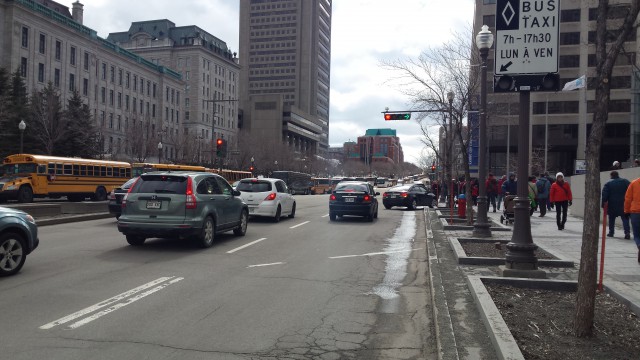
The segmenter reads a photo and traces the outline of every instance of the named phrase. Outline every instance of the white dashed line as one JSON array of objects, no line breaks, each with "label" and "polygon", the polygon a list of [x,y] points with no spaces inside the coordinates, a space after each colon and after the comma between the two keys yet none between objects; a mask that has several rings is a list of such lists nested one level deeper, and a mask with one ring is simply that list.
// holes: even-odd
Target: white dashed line
[{"label": "white dashed line", "polygon": [[328,217],[330,215],[328,214],[324,215],[323,214],[322,218]]},{"label": "white dashed line", "polygon": [[236,248],[226,252],[228,253],[226,254],[231,254],[235,252],[243,249],[250,246],[267,239],[268,238],[261,238],[259,239],[254,241]]},{"label": "white dashed line", "polygon": [[310,222],[311,221],[305,221],[305,222],[298,224],[294,226],[291,226],[290,229],[293,229],[301,226],[306,224]]},{"label": "white dashed line", "polygon": [[268,266],[279,265],[286,264],[283,262],[278,262],[274,263],[264,264],[251,265],[247,266],[247,268],[262,267]]}]

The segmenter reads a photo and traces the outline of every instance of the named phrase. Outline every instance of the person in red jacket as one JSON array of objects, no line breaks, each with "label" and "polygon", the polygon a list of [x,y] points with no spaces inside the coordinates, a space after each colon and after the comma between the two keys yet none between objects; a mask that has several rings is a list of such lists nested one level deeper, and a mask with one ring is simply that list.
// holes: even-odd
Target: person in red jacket
[{"label": "person in red jacket", "polygon": [[639,250],[638,255],[638,262],[640,262],[640,177],[631,182],[627,189],[625,194],[624,207],[624,213],[630,217],[630,221],[634,236],[634,240]]},{"label": "person in red jacket", "polygon": [[552,203],[554,203],[556,210],[556,217],[558,229],[563,231],[567,218],[568,205],[569,207],[572,203],[572,196],[571,189],[568,183],[564,181],[564,176],[562,172],[558,172],[556,175],[556,181],[551,186],[549,198]]}]

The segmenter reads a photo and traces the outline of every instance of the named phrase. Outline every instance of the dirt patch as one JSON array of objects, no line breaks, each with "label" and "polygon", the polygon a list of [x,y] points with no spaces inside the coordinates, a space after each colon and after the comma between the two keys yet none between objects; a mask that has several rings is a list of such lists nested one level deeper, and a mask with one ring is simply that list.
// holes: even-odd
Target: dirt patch
[{"label": "dirt patch", "polygon": [[638,359],[640,355],[640,319],[628,308],[616,299],[605,293],[596,295],[596,301],[593,336],[589,338],[578,338],[573,335],[573,319],[575,310],[576,294],[572,292],[526,289],[505,285],[485,284],[495,303],[516,341],[525,359],[551,359],[574,360],[597,359]]},{"label": "dirt patch", "polygon": [[[468,257],[476,257],[505,258],[507,249],[506,244],[497,242],[496,243],[490,242],[476,243],[478,242],[460,242],[460,243]],[[557,258],[539,248],[535,252],[538,259],[557,259]]]}]

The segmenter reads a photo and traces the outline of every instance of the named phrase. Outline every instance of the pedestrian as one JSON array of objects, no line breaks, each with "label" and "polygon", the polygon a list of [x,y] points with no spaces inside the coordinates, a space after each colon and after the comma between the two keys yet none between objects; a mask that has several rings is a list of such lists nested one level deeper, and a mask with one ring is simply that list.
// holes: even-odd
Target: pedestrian
[{"label": "pedestrian", "polygon": [[479,183],[478,179],[474,178],[473,178],[470,183],[471,185],[471,192],[473,204],[473,206],[477,206],[477,199],[479,195]]},{"label": "pedestrian", "polygon": [[439,198],[440,192],[439,185],[437,180],[434,180],[434,181],[431,186],[431,190],[434,195],[435,195],[435,199],[438,200]]},{"label": "pedestrian", "polygon": [[634,241],[638,249],[638,261],[640,264],[640,178],[633,180],[628,187],[625,195],[624,206],[624,213],[630,215],[631,228],[633,229],[634,237]]},{"label": "pedestrian", "polygon": [[635,159],[634,162],[634,167],[640,167],[640,161],[639,159]]},{"label": "pedestrian", "polygon": [[536,180],[535,176],[529,176],[527,186],[528,184],[528,196],[530,203],[530,216],[532,216],[537,207],[537,203],[536,198],[537,200],[538,191],[536,185]]},{"label": "pedestrian", "polygon": [[512,172],[509,176],[508,180],[505,181],[502,185],[502,191],[504,195],[504,196],[511,195],[517,195],[517,186],[516,175]]},{"label": "pedestrian", "polygon": [[627,179],[619,177],[618,171],[613,170],[610,174],[610,180],[605,183],[602,190],[602,207],[607,206],[607,210],[609,225],[609,230],[608,237],[613,237],[615,228],[615,219],[619,216],[621,217],[624,231],[624,239],[630,239],[630,234],[629,219],[624,210],[624,200],[627,189],[630,183]]},{"label": "pedestrian", "polygon": [[622,166],[620,162],[618,161],[614,161],[612,165],[611,171],[612,170],[617,170],[622,169]]},{"label": "pedestrian", "polygon": [[496,212],[496,198],[498,195],[499,190],[498,181],[492,173],[489,173],[485,185],[487,197],[487,212],[490,206],[494,207],[493,208],[493,212]]},{"label": "pedestrian", "polygon": [[541,173],[539,178],[536,182],[536,187],[538,191],[538,203],[540,211],[539,217],[545,217],[547,210],[549,210],[548,205],[548,201],[551,184],[545,174]]},{"label": "pedestrian", "polygon": [[[550,187],[555,181],[555,179],[554,179],[550,176],[548,172],[545,172],[544,175],[547,179],[549,181]],[[554,207],[553,203],[551,201],[547,201],[547,211],[551,211]]]},{"label": "pedestrian", "polygon": [[556,211],[556,217],[558,229],[563,231],[567,218],[568,207],[572,205],[572,196],[571,189],[568,183],[564,180],[564,176],[562,172],[558,172],[556,175],[556,181],[551,185],[549,198],[552,203],[553,201]]},{"label": "pedestrian", "polygon": [[507,180],[507,176],[505,175],[504,174],[498,182],[498,188],[497,205],[497,209],[500,210],[500,207],[502,202],[504,198],[504,193],[502,187],[503,183]]}]

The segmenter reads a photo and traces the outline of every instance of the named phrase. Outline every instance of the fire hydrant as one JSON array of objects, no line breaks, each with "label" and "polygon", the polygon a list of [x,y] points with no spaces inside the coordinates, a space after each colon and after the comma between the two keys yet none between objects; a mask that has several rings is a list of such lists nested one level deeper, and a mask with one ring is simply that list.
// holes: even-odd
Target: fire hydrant
[{"label": "fire hydrant", "polygon": [[458,197],[457,203],[458,205],[458,216],[463,219],[466,218],[466,199],[465,194],[460,194]]}]

